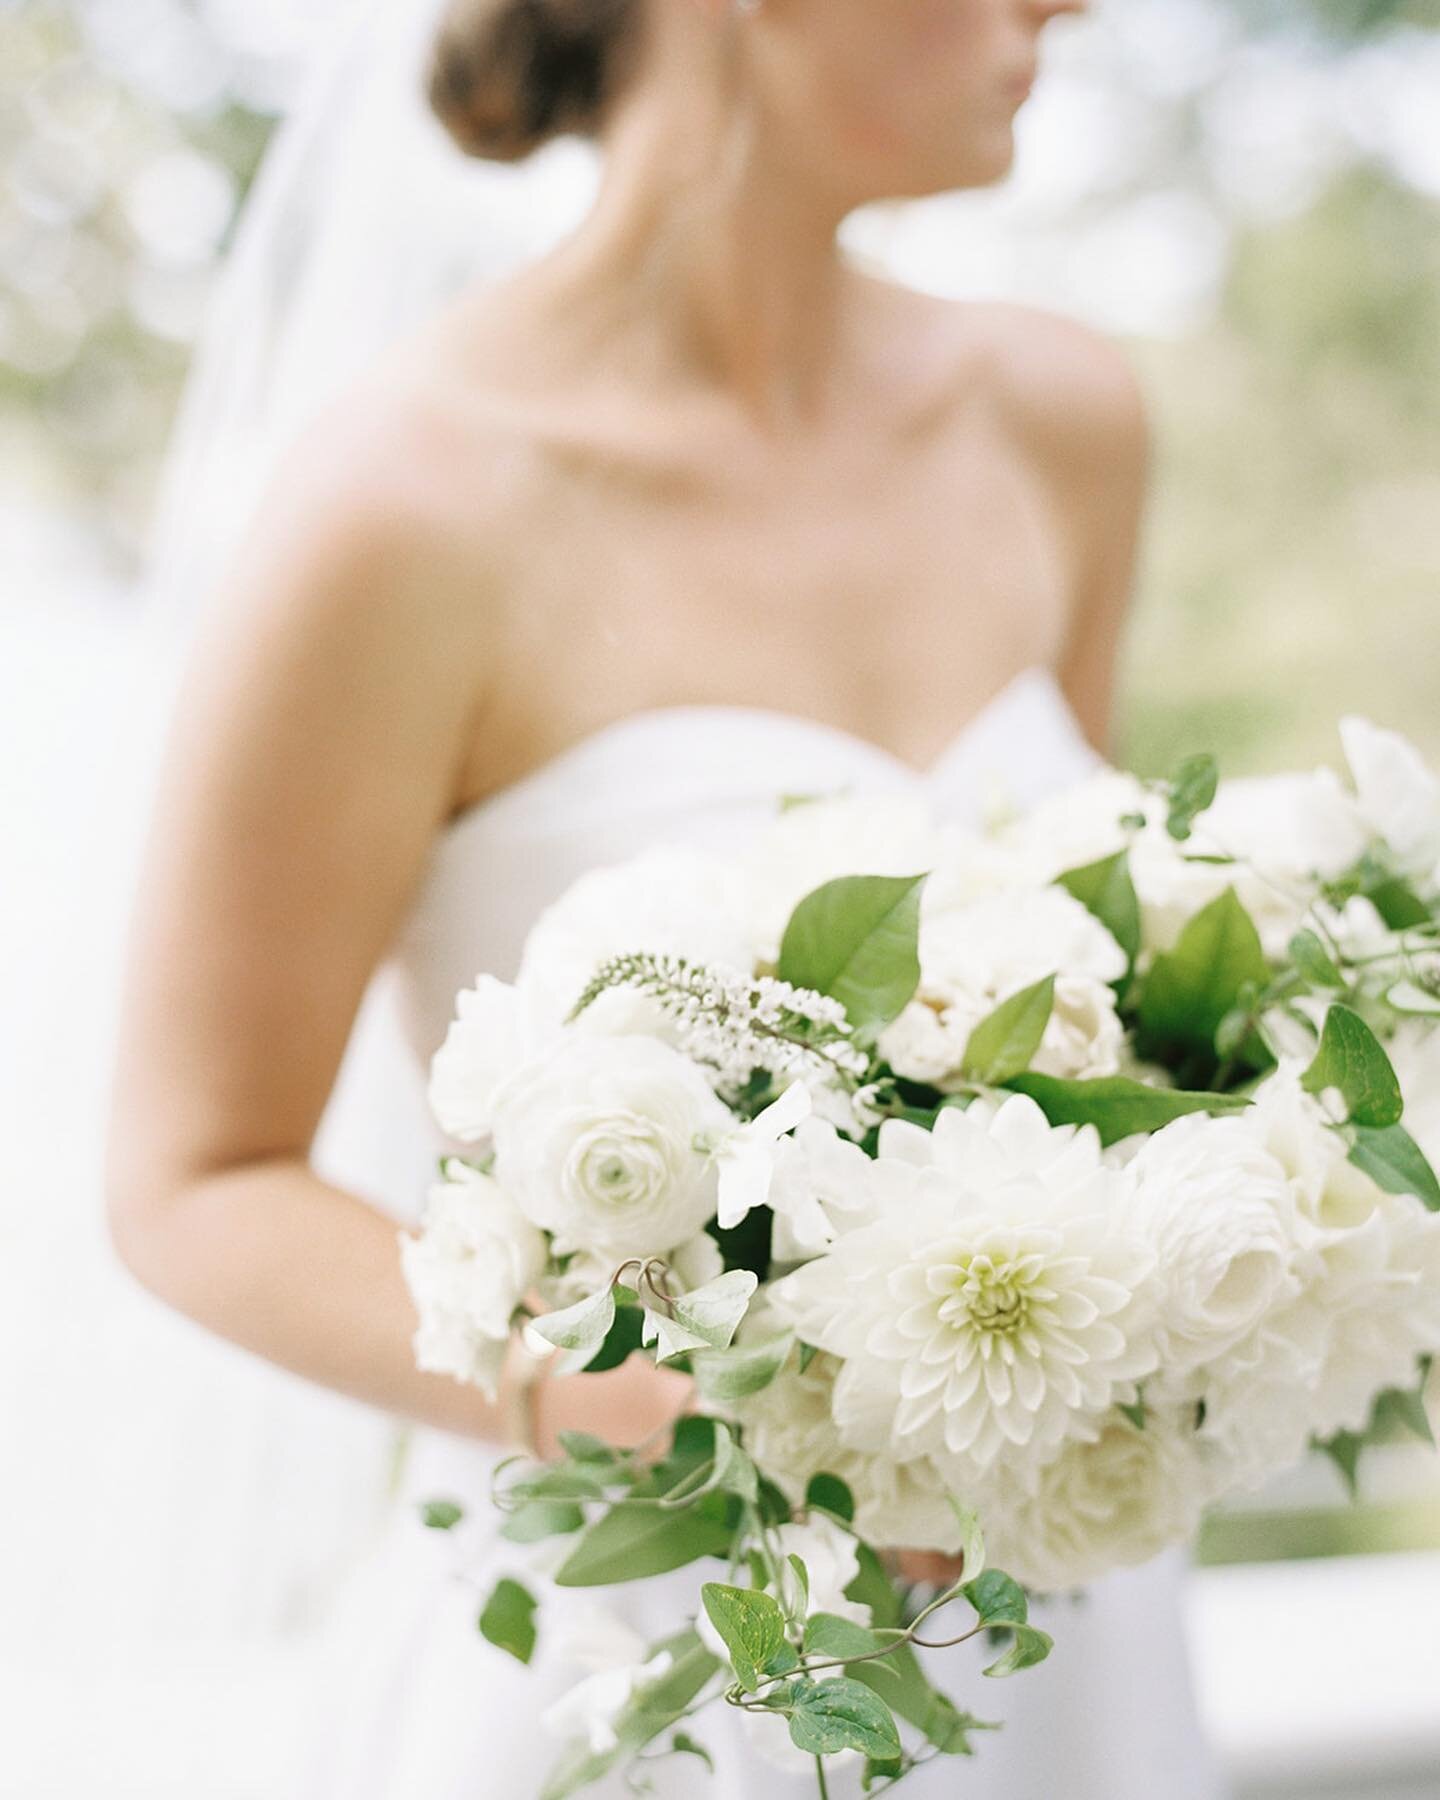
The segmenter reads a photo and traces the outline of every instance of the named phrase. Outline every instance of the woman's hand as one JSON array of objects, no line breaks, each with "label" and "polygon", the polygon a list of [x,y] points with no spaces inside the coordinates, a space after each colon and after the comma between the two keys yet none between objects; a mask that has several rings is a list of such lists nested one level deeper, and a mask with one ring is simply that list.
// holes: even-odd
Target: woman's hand
[{"label": "woman's hand", "polygon": [[539,1375],[531,1395],[531,1416],[537,1453],[548,1460],[559,1454],[558,1433],[568,1430],[586,1431],[617,1447],[632,1448],[653,1437],[661,1451],[669,1446],[661,1440],[662,1431],[690,1410],[694,1391],[691,1379],[675,1371],[657,1367],[645,1357],[634,1354],[618,1367],[601,1373],[578,1373],[566,1376]]}]

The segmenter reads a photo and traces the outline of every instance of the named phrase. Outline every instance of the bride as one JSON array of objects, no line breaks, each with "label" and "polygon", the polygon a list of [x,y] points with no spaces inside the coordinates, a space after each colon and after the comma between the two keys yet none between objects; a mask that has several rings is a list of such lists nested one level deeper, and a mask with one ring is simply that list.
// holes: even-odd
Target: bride
[{"label": "bride", "polygon": [[[676,836],[723,846],[768,813],[779,792],[851,786],[927,796],[949,815],[976,817],[1001,769],[1022,800],[1085,772],[1108,739],[1113,667],[1145,497],[1149,429],[1133,372],[1116,347],[1077,322],[1020,305],[945,302],[881,278],[841,252],[838,226],[865,202],[995,184],[1012,165],[1015,126],[1051,20],[1083,0],[515,0],[456,0],[443,17],[429,85],[436,114],[470,156],[510,164],[577,135],[602,152],[597,196],[574,230],[501,280],[471,281],[384,346],[289,442],[221,579],[170,733],[133,924],[107,1161],[110,1228],[129,1269],[158,1296],[249,1351],[418,1426],[389,1542],[352,1599],[334,1706],[316,1718],[315,1796],[415,1800],[537,1793],[551,1755],[538,1716],[577,1672],[563,1648],[594,1623],[576,1611],[527,1672],[480,1639],[451,1541],[421,1528],[411,1501],[441,1492],[473,1495],[479,1582],[516,1555],[485,1525],[485,1474],[527,1412],[542,1447],[573,1426],[634,1443],[686,1404],[683,1379],[639,1363],[502,1394],[500,1405],[416,1366],[393,1217],[313,1167],[312,1150],[363,996],[380,968],[393,972],[407,1051],[422,1072],[477,967],[508,976],[529,920],[584,868]],[[1205,1800],[1219,1791],[1189,1698],[1172,1562],[1102,1581],[1082,1604],[1056,1603],[1052,1662],[999,1694],[1007,1725],[955,1779],[976,1800]],[[806,1793],[721,1722],[711,1727],[715,1795]],[[618,1590],[632,1628],[669,1617],[663,1579]],[[705,1772],[687,1756],[655,1764],[655,1792],[686,1792]],[[335,332],[374,300],[362,283],[330,297]],[[380,239],[373,262],[403,276],[409,245]],[[985,1713],[970,1668],[937,1674]],[[943,1579],[944,1559],[913,1553],[911,1574]],[[910,1784],[920,1800],[948,1780],[928,1769]]]}]

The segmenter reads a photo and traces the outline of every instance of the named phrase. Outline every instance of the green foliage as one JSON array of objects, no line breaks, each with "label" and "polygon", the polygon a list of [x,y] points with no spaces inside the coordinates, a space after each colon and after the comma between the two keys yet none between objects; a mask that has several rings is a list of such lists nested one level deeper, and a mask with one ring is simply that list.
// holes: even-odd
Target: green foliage
[{"label": "green foliage", "polygon": [[805,1505],[826,1511],[848,1524],[854,1520],[855,1502],[851,1490],[843,1480],[833,1474],[821,1472],[811,1477],[806,1488]]},{"label": "green foliage", "polygon": [[638,1304],[617,1304],[613,1322],[600,1347],[584,1366],[585,1373],[600,1373],[621,1366],[629,1356],[641,1348],[643,1332],[643,1310]]},{"label": "green foliage", "polygon": [[727,1647],[738,1686],[752,1693],[761,1683],[786,1645],[784,1616],[776,1599],[769,1593],[711,1582],[702,1585],[701,1596],[707,1615]]},{"label": "green foliage", "polygon": [[962,1071],[978,1082],[999,1085],[1027,1070],[1042,1040],[1054,1007],[1055,975],[1050,975],[1007,998],[972,1030],[962,1060]]},{"label": "green foliage", "polygon": [[692,1507],[668,1510],[657,1501],[632,1499],[613,1507],[586,1528],[578,1544],[554,1577],[558,1586],[586,1587],[631,1581],[679,1568],[706,1556],[723,1556],[729,1551],[734,1529],[725,1520],[724,1511],[710,1505],[718,1496],[707,1494]]},{"label": "green foliage", "polygon": [[1242,1110],[1251,1103],[1245,1096],[1154,1087],[1125,1077],[1105,1077],[1086,1080],[1070,1080],[1033,1073],[1013,1077],[1005,1086],[1034,1098],[1051,1124],[1094,1124],[1106,1146],[1133,1134],[1154,1131],[1174,1119],[1196,1111],[1222,1115]]},{"label": "green foliage", "polygon": [[910,877],[864,876],[842,877],[825,883],[800,901],[786,926],[781,943],[778,970],[781,979],[840,1000],[858,1034],[873,1036],[891,1022],[911,999],[919,982],[918,937],[921,888],[927,877],[923,874]]},{"label": "green foliage", "polygon": [[807,1656],[844,1660],[872,1654],[881,1647],[881,1640],[875,1633],[854,1621],[838,1615],[818,1612],[809,1616],[805,1625],[803,1648]]},{"label": "green foliage", "polygon": [[1218,767],[1214,756],[1207,752],[1187,757],[1169,783],[1166,828],[1172,838],[1182,842],[1192,835],[1194,820],[1213,803],[1218,789]]},{"label": "green foliage", "polygon": [[616,1305],[613,1287],[608,1287],[568,1307],[544,1314],[532,1320],[529,1329],[566,1354],[556,1362],[556,1372],[568,1372],[583,1368],[601,1351],[616,1317]]},{"label": "green foliage", "polygon": [[535,1623],[536,1601],[527,1589],[517,1581],[507,1577],[498,1582],[479,1616],[478,1625],[483,1637],[528,1666],[536,1646],[537,1632]]},{"label": "green foliage", "polygon": [[1216,1033],[1225,1018],[1268,985],[1270,972],[1255,926],[1232,887],[1226,889],[1188,921],[1171,951],[1157,955],[1142,986],[1138,1012],[1137,1047],[1142,1056],[1184,1068],[1198,1084],[1210,1080],[1217,1064]]},{"label": "green foliage", "polygon": [[1063,873],[1056,882],[1084,905],[1111,934],[1124,952],[1132,968],[1140,947],[1141,919],[1139,904],[1130,870],[1128,850],[1114,854]]},{"label": "green foliage", "polygon": [[1317,1055],[1301,1077],[1302,1087],[1314,1095],[1334,1088],[1340,1092],[1350,1120],[1362,1128],[1381,1130],[1398,1125],[1403,1109],[1402,1093],[1389,1058],[1372,1030],[1356,1012],[1340,1002],[1333,1002],[1326,1013]]},{"label": "green foliage", "polygon": [[976,1611],[980,1624],[988,1630],[1003,1629],[1011,1635],[1011,1644],[1001,1657],[982,1671],[985,1676],[1003,1678],[1045,1661],[1054,1645],[1049,1635],[1028,1623],[1028,1601],[1023,1588],[1010,1577],[999,1570],[988,1570],[975,1581],[965,1585],[964,1594]]},{"label": "green foliage", "polygon": [[1440,1210],[1440,1182],[1423,1151],[1402,1124],[1380,1128],[1358,1126],[1349,1159],[1387,1192],[1413,1195],[1421,1200],[1430,1211]]},{"label": "green foliage", "polygon": [[903,1751],[892,1712],[872,1689],[852,1679],[837,1676],[820,1682],[797,1682],[790,1720],[791,1738],[798,1748],[821,1757],[851,1748],[872,1759],[884,1761],[898,1759]]},{"label": "green foliage", "polygon": [[421,1510],[423,1523],[428,1528],[438,1530],[450,1530],[462,1520],[465,1515],[463,1507],[456,1502],[448,1500],[433,1500],[423,1503]]},{"label": "green foliage", "polygon": [[524,1501],[509,1517],[501,1529],[501,1535],[509,1541],[522,1544],[540,1541],[551,1536],[565,1535],[579,1531],[585,1523],[582,1508],[572,1500],[541,1498]]},{"label": "green foliage", "polygon": [[794,1333],[787,1332],[756,1344],[733,1345],[727,1349],[695,1351],[691,1358],[691,1369],[700,1397],[713,1402],[725,1402],[743,1398],[768,1386],[777,1376],[787,1360],[794,1343]]}]

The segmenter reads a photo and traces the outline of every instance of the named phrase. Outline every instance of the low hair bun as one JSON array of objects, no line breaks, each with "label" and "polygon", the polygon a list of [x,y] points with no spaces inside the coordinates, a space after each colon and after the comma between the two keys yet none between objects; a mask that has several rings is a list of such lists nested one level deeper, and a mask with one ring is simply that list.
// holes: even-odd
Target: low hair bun
[{"label": "low hair bun", "polygon": [[564,134],[595,135],[609,101],[626,75],[637,32],[639,0],[450,0],[435,43],[429,73],[429,104],[465,153],[499,161],[520,161],[551,139]]}]

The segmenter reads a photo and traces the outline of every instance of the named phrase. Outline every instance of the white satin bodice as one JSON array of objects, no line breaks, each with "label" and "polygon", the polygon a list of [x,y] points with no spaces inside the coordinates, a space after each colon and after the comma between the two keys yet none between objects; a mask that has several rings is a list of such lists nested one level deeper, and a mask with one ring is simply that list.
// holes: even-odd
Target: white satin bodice
[{"label": "white satin bodice", "polygon": [[540,910],[590,867],[623,860],[663,840],[724,852],[773,815],[781,794],[840,790],[926,792],[942,818],[976,822],[987,804],[1001,799],[1023,805],[1085,774],[1098,762],[1051,671],[1038,663],[1016,674],[956,735],[929,769],[923,772],[864,738],[812,718],[746,705],[673,705],[634,712],[582,739],[537,769],[455,817],[436,839],[415,900],[393,946],[390,961],[406,1037],[423,1064],[442,1040],[459,991],[483,970],[505,979],[513,975],[527,930]]}]

